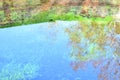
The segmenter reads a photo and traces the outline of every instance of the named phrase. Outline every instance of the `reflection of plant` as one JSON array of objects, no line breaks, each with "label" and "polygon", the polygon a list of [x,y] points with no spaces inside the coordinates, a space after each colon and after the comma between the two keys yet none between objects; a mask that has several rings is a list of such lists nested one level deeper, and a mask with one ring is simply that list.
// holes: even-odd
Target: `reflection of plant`
[{"label": "reflection of plant", "polygon": [[120,59],[110,59],[103,61],[103,63],[99,66],[98,67],[100,68],[100,72],[98,76],[98,80],[119,80],[120,78],[120,70],[119,72],[120,68]]},{"label": "reflection of plant", "polygon": [[39,67],[36,65],[28,63],[29,64],[20,64],[10,63],[6,65],[1,69],[0,74],[0,80],[23,80],[30,79],[34,78],[37,74],[37,72],[35,71],[37,71]]},{"label": "reflection of plant", "polygon": [[[93,67],[101,70],[100,74],[98,74],[98,76],[99,80],[119,80],[120,72],[119,74],[120,66],[120,59],[119,61],[120,55],[120,38],[119,31],[120,30],[116,31],[116,27],[115,27],[111,26],[108,25],[104,23],[105,24],[100,23],[96,21],[90,21],[87,23],[83,21],[84,22],[81,22],[79,26],[67,28],[66,31],[69,34],[70,42],[73,48],[72,49],[71,55],[72,61],[71,66],[72,66],[74,70],[82,69],[86,67],[85,65],[90,62],[93,64]],[[120,27],[118,26],[117,26],[118,29]],[[115,68],[113,67],[116,66]]]},{"label": "reflection of plant", "polygon": [[92,21],[93,22],[90,22],[87,24],[83,22],[79,25],[82,25],[74,28],[75,29],[71,28],[73,29],[68,29],[69,35],[70,35],[70,39],[72,43],[73,47],[73,51],[72,53],[76,55],[74,57],[83,61],[86,60],[93,59],[99,57],[101,54],[101,56],[106,55],[107,55],[106,52],[105,47],[104,49],[106,42],[106,37],[109,31],[110,31],[110,26],[109,28],[98,24],[97,23]]}]

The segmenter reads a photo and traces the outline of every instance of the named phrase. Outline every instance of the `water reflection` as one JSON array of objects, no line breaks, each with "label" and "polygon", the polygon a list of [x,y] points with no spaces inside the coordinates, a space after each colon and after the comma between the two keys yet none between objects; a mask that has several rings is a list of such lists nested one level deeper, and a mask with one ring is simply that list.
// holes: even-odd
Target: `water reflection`
[{"label": "water reflection", "polygon": [[[55,21],[57,22],[48,23],[44,23],[25,26],[9,28],[0,30],[0,79],[2,80],[6,79],[7,80],[13,79],[18,80],[28,80],[26,79],[35,80],[98,80],[98,77],[100,80],[104,80],[110,76],[112,75],[108,73],[113,69],[112,73],[113,77],[117,77],[116,78],[115,80],[119,77],[120,73],[119,72],[119,66],[118,66],[120,63],[119,58],[120,50],[119,52],[120,46],[120,34],[118,34],[118,30],[114,29],[112,26],[108,27],[107,25],[99,25],[94,22],[89,24],[84,23],[76,21]],[[113,78],[109,77],[112,78],[107,80],[113,80]],[[116,65],[116,67],[113,66]],[[103,75],[106,74],[106,76]]]},{"label": "water reflection", "polygon": [[[114,80],[119,80],[120,73],[118,73],[120,68],[118,64],[120,64],[119,60],[120,56],[120,36],[118,28],[120,27],[118,24],[112,25],[111,26],[108,24],[101,25],[95,22],[92,22],[89,24],[85,22],[79,23],[81,25],[77,26],[74,26],[70,28],[66,28],[66,31],[69,35],[70,42],[72,47],[73,47],[71,53],[72,62],[71,66],[72,66],[74,70],[82,69],[86,67],[84,66],[89,63],[92,63],[94,67],[98,69],[100,68],[101,71],[99,75],[98,73],[98,79],[101,80],[111,80],[116,79]],[[117,67],[114,67],[115,66]],[[115,73],[117,74],[114,74]]]}]

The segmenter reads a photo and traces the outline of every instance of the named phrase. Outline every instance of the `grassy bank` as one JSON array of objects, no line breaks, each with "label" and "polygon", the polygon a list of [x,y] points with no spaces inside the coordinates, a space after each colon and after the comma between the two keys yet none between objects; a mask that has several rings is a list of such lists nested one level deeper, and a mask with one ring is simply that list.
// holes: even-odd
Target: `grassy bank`
[{"label": "grassy bank", "polygon": [[89,23],[93,22],[99,24],[107,24],[114,19],[110,16],[107,16],[103,18],[101,17],[92,17],[94,16],[88,17],[90,16],[86,17],[88,16],[77,15],[71,12],[67,13],[59,14],[54,13],[50,11],[43,11],[45,12],[41,12],[36,15],[34,15],[30,18],[29,19],[25,19],[24,22],[18,21],[20,22],[16,22],[2,26],[0,26],[0,28],[2,28],[14,26],[23,25],[32,24],[46,22],[53,22],[57,20],[70,21],[75,20],[84,22]]}]

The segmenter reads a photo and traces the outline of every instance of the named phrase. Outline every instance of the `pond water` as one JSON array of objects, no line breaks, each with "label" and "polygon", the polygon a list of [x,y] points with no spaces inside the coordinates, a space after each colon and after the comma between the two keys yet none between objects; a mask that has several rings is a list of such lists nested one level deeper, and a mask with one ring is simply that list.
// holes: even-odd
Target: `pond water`
[{"label": "pond water", "polygon": [[55,21],[57,22],[46,23],[42,23],[38,24],[28,25],[17,27],[8,28],[0,29],[0,80],[98,80],[98,74],[100,70],[98,69],[93,68],[93,66],[92,65],[88,63],[86,69],[75,70],[71,67],[71,63],[72,59],[71,60],[70,55],[72,48],[73,47],[69,45],[69,40],[70,42],[69,36],[65,31],[65,29],[73,26],[77,26],[79,23],[76,21]]}]

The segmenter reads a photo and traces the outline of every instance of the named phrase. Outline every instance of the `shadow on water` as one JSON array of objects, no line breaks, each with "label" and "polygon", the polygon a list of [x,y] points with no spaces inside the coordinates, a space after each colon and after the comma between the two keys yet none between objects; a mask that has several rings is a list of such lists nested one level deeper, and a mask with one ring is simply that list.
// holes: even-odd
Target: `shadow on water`
[{"label": "shadow on water", "polygon": [[[8,28],[4,29],[0,29],[0,65],[2,66],[0,69],[0,80],[98,80],[98,76],[102,79],[104,73],[101,73],[100,70],[106,71],[107,74],[108,70],[103,67],[106,67],[105,63],[106,64],[112,66],[112,64],[119,64],[118,56],[119,52],[118,52],[113,49],[119,50],[119,49],[118,45],[112,46],[115,44],[120,44],[120,43],[115,43],[111,41],[105,41],[105,39],[112,40],[110,39],[115,37],[111,37],[112,33],[108,34],[108,33],[112,31],[113,29],[101,26],[96,26],[96,24],[90,24],[93,26],[89,26],[85,24],[84,25],[80,23],[77,21],[55,21],[57,22],[46,23],[36,24],[18,27]],[[111,57],[114,63],[110,63],[108,59],[108,63],[106,59],[110,58],[111,61]],[[120,39],[120,34],[113,34],[119,37]],[[118,68],[114,69],[118,71]],[[99,72],[102,75],[98,75]],[[119,72],[115,74],[119,75]],[[108,74],[107,76],[112,76]],[[106,46],[102,45],[106,44]],[[108,80],[112,80],[112,77],[111,79]],[[105,36],[107,35],[108,37]],[[111,43],[110,45],[108,44]]]}]

